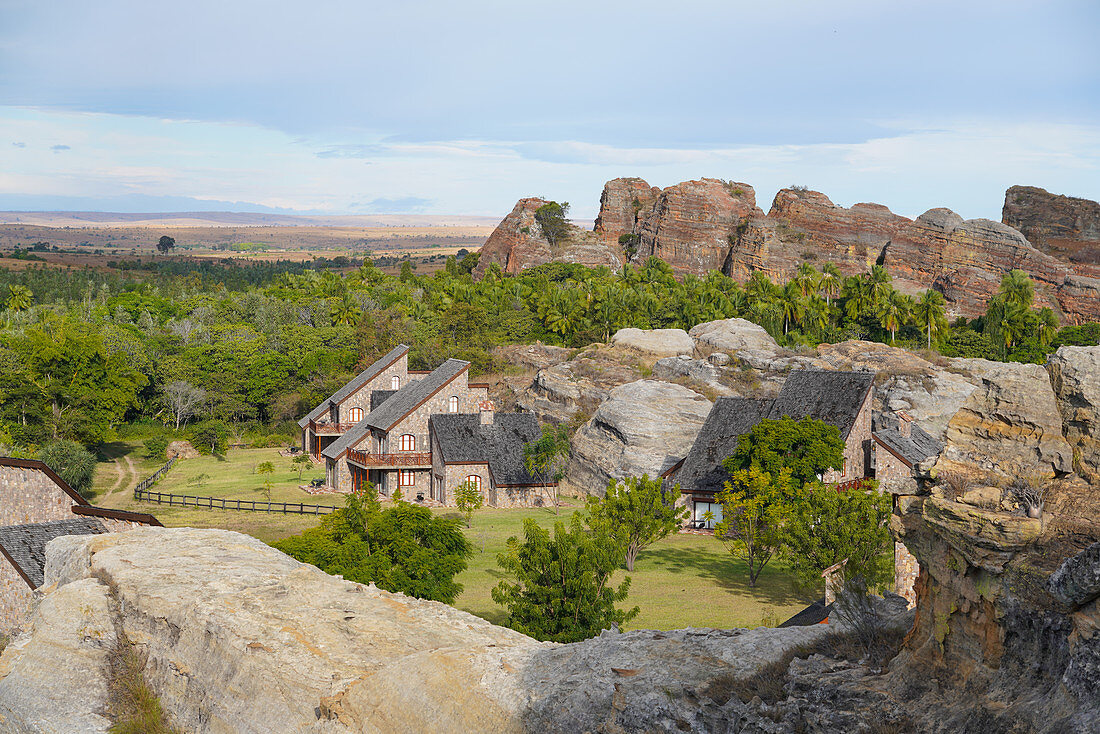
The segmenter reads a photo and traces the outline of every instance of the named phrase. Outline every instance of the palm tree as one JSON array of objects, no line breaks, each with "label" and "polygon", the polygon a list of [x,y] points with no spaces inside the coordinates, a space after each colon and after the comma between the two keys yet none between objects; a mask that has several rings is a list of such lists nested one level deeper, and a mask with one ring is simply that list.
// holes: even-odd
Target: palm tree
[{"label": "palm tree", "polygon": [[362,313],[355,300],[350,293],[345,291],[334,303],[331,310],[332,325],[343,325],[354,326],[358,323]]},{"label": "palm tree", "polygon": [[9,292],[8,297],[5,302],[6,308],[15,312],[21,312],[29,309],[33,302],[33,293],[28,287],[20,285],[10,285],[8,288]]},{"label": "palm tree", "polygon": [[914,313],[918,323],[926,330],[927,348],[930,349],[934,333],[937,337],[947,329],[947,322],[945,316],[945,301],[941,292],[929,288],[920,297],[915,306]]},{"label": "palm tree", "polygon": [[883,266],[877,265],[873,265],[870,272],[868,280],[868,288],[874,307],[880,306],[893,289],[891,283],[892,278]]},{"label": "palm tree", "polygon": [[798,266],[796,273],[791,282],[795,284],[803,297],[808,297],[817,293],[819,285],[819,273],[810,263],[803,263]]},{"label": "palm tree", "polygon": [[817,295],[813,295],[808,300],[806,304],[803,318],[803,322],[813,333],[816,338],[820,339],[830,322],[830,307],[826,300]]},{"label": "palm tree", "polygon": [[1059,326],[1057,317],[1049,307],[1044,307],[1039,311],[1037,328],[1039,343],[1045,347],[1049,347],[1054,338]]},{"label": "palm tree", "polygon": [[1013,269],[1003,277],[1000,286],[999,293],[1003,295],[1007,304],[1023,306],[1025,308],[1030,308],[1034,299],[1034,285],[1030,278],[1024,271]]},{"label": "palm tree", "polygon": [[827,304],[831,305],[831,298],[836,296],[840,291],[842,279],[842,275],[840,271],[834,263],[828,262],[822,267],[818,285],[821,293],[825,295]]},{"label": "palm tree", "polygon": [[895,342],[896,330],[907,322],[909,318],[909,298],[898,291],[891,289],[883,298],[878,307],[877,313],[881,326],[891,332],[891,343]]},{"label": "palm tree", "polygon": [[784,334],[788,333],[791,324],[801,322],[805,309],[805,300],[796,283],[793,280],[784,287],[780,301],[784,322]]},{"label": "palm tree", "polygon": [[863,316],[873,310],[873,300],[871,296],[867,278],[860,276],[850,276],[844,280],[841,295],[844,300],[844,310],[848,320],[857,321]]}]

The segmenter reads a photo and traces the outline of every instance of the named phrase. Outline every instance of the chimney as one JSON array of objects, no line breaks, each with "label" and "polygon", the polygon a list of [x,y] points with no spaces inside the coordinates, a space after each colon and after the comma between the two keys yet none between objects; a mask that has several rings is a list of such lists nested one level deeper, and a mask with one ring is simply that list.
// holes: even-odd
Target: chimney
[{"label": "chimney", "polygon": [[478,402],[480,423],[483,426],[491,426],[494,422],[494,412],[495,408],[491,400],[486,399]]},{"label": "chimney", "polygon": [[912,416],[903,411],[898,411],[897,415],[898,417],[898,430],[901,435],[908,438],[911,434],[911,424],[913,420]]},{"label": "chimney", "polygon": [[844,560],[824,570],[821,575],[825,582],[825,594],[824,601],[826,605],[832,604],[836,599],[838,592],[843,591],[844,573],[844,567],[849,559]]}]

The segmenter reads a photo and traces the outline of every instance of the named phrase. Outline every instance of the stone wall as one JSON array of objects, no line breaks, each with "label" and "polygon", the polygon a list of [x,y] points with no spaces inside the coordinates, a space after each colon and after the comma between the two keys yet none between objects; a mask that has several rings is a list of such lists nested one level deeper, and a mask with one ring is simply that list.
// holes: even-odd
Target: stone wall
[{"label": "stone wall", "polygon": [[78,503],[57,485],[49,476],[39,469],[9,466],[0,466],[0,526],[27,524],[72,518],[71,506]]},{"label": "stone wall", "polygon": [[894,541],[894,592],[906,599],[911,608],[916,604],[916,591],[915,586],[920,570],[919,563],[916,558],[906,547],[902,542]]},{"label": "stone wall", "polygon": [[874,467],[874,477],[878,482],[881,489],[895,483],[912,479],[912,469],[908,464],[900,459],[876,441],[873,445]]},{"label": "stone wall", "polygon": [[33,602],[34,594],[28,584],[5,558],[0,557],[0,633],[11,634],[13,630],[20,628]]},{"label": "stone wall", "polygon": [[825,482],[844,482],[868,476],[871,468],[870,464],[871,424],[873,397],[873,389],[866,396],[845,442],[844,459],[844,469],[841,473],[830,469],[823,478]]}]

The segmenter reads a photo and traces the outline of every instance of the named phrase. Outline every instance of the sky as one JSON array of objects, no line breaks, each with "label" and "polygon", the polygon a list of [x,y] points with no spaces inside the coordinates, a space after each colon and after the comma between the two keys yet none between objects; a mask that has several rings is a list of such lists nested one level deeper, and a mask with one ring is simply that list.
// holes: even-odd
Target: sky
[{"label": "sky", "polygon": [[1054,192],[1100,200],[1100,4],[1093,0],[998,1],[697,0],[559,0],[555,3],[337,0],[190,0],[184,4],[123,0],[0,0],[0,210],[263,211],[340,214],[390,213],[504,215],[520,197],[537,195],[572,203],[574,217],[594,217],[605,180],[636,175],[659,187],[706,176],[749,183],[765,211],[778,188],[798,184],[822,191],[840,205],[872,200],[910,217],[945,205],[965,216],[999,219],[1005,188],[1014,184],[1038,185]]}]

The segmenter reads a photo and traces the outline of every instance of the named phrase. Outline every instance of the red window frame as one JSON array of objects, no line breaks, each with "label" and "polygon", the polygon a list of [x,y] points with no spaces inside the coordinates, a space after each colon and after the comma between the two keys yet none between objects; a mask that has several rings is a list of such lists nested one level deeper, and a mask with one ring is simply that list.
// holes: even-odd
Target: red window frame
[{"label": "red window frame", "polygon": [[363,418],[363,409],[357,406],[350,408],[349,413],[349,419],[351,423],[356,423],[360,422]]},{"label": "red window frame", "polygon": [[411,470],[399,470],[398,475],[398,487],[407,487],[415,485],[415,472]]},{"label": "red window frame", "polygon": [[416,450],[416,440],[414,434],[402,434],[399,439],[399,451],[409,451],[411,452]]},{"label": "red window frame", "polygon": [[480,492],[482,483],[482,478],[478,475],[468,475],[464,480],[464,482],[468,482],[473,484]]}]

